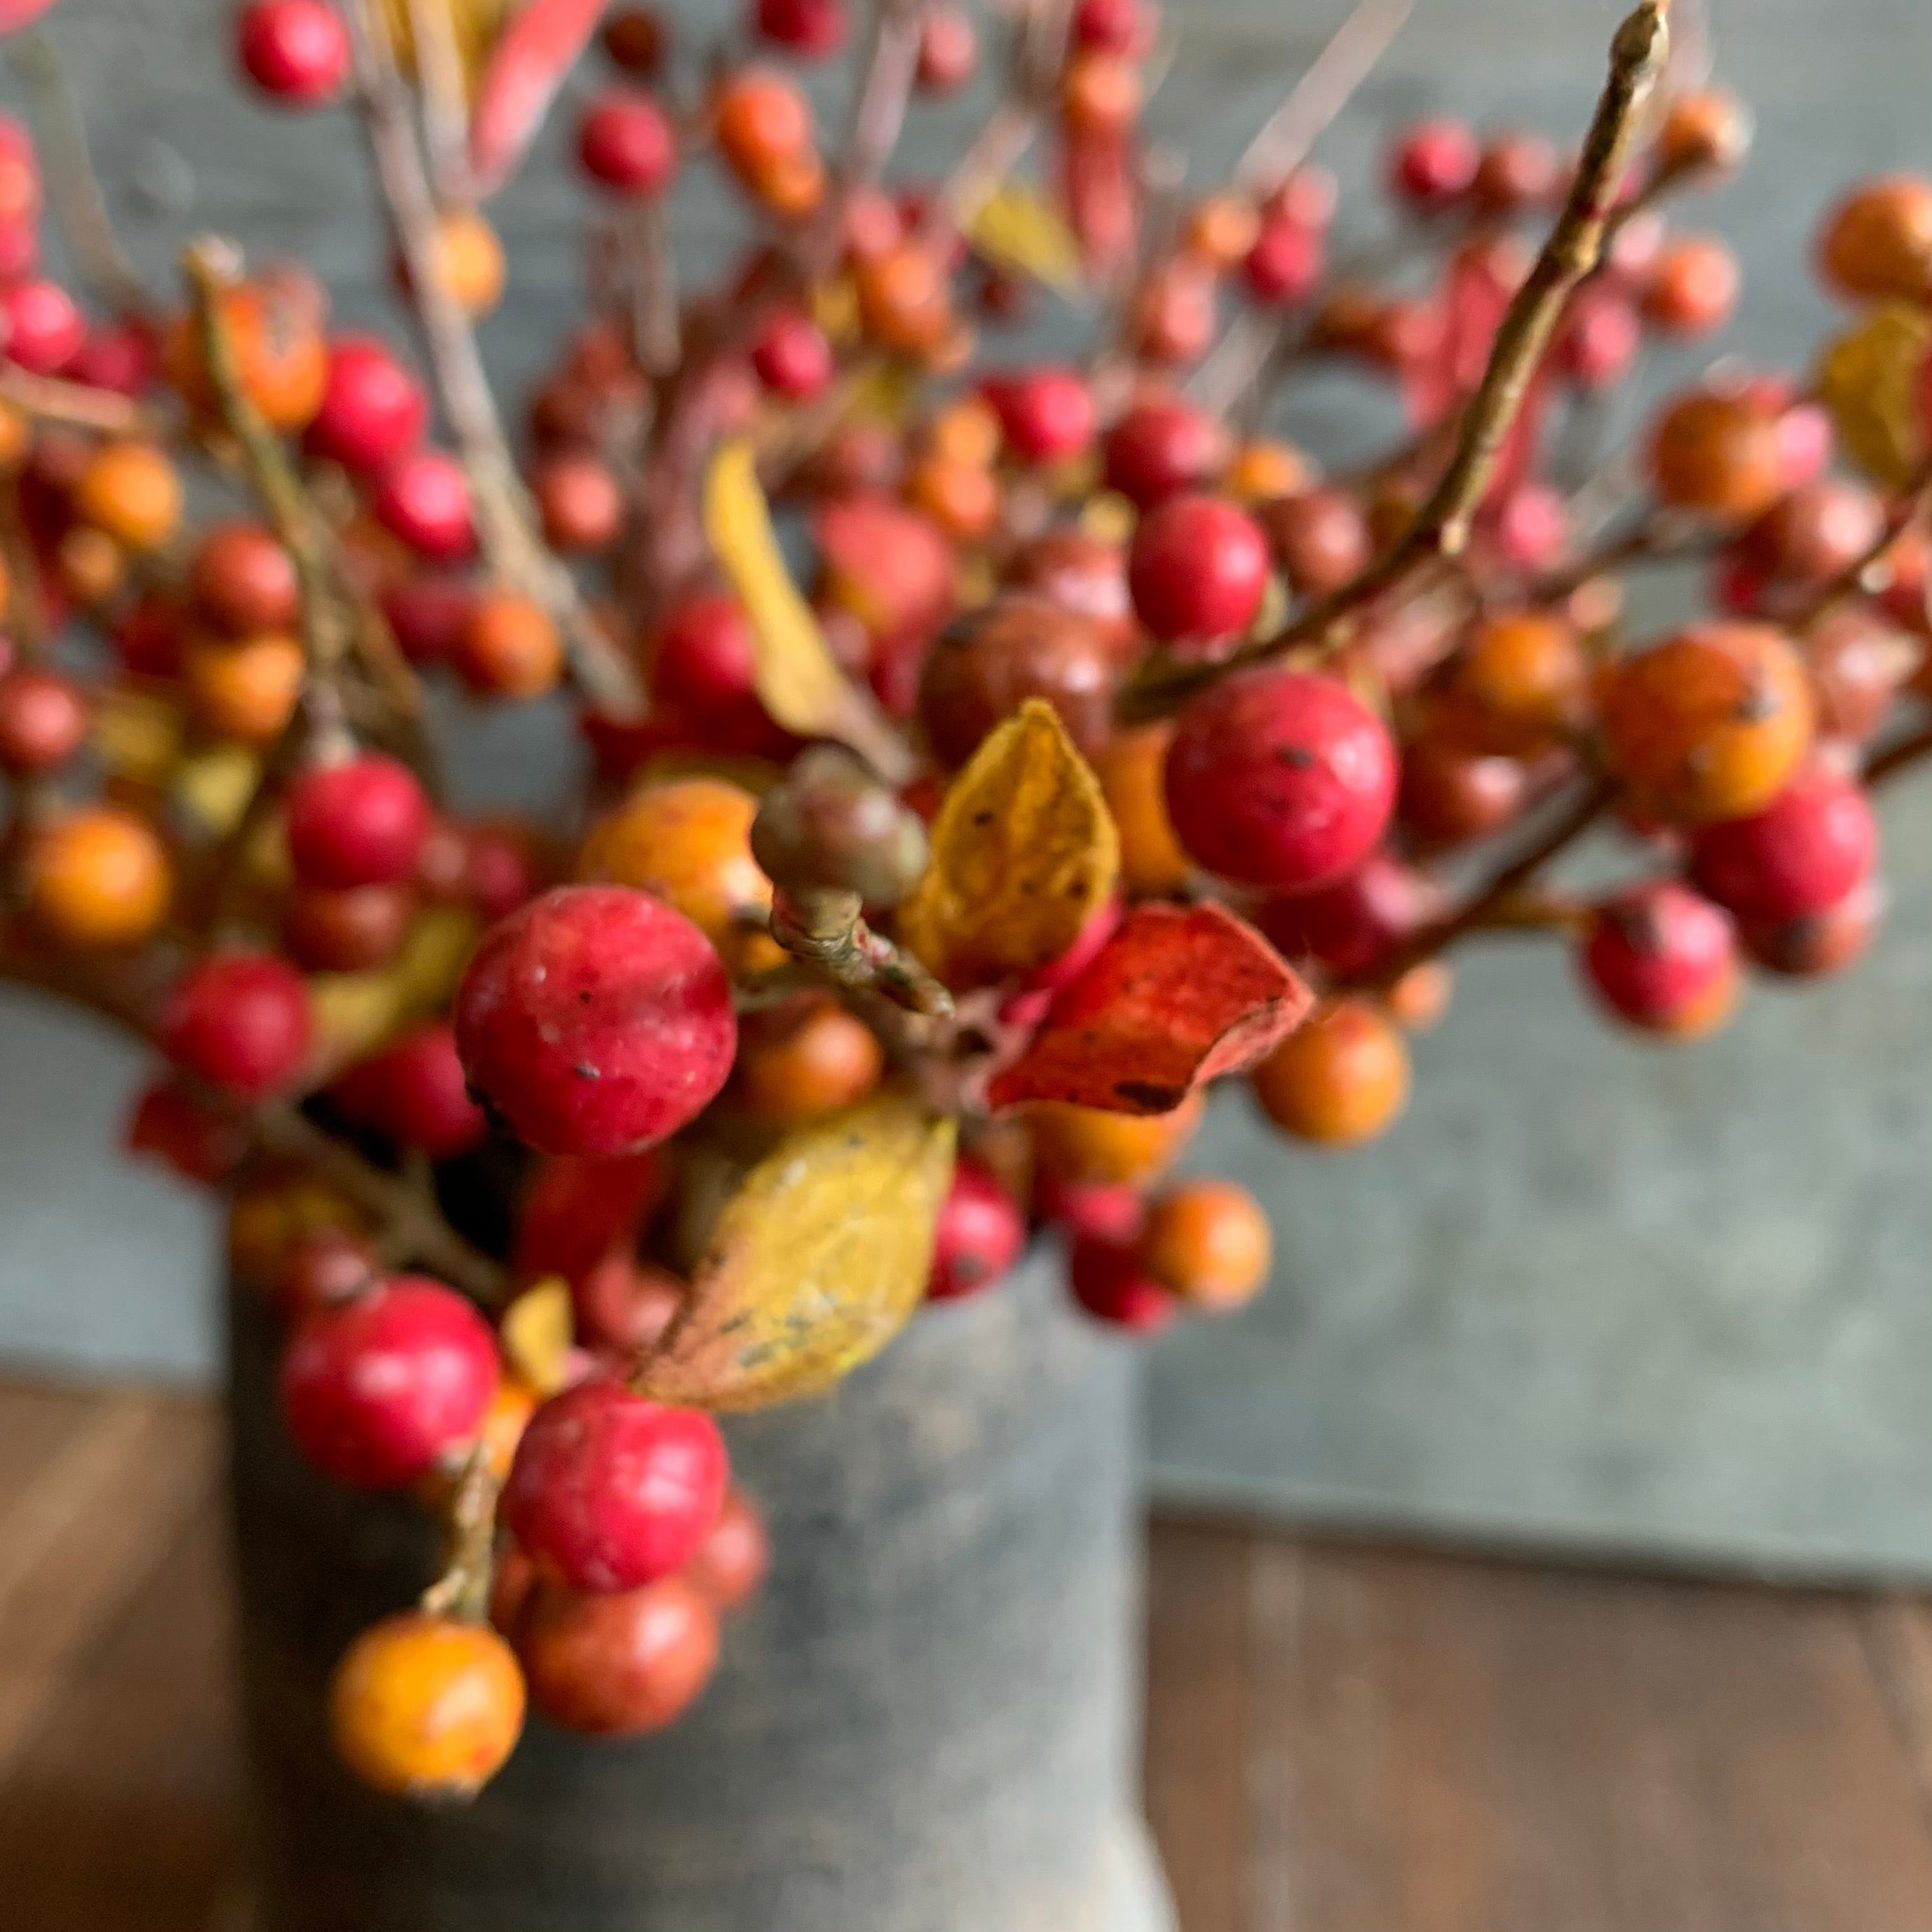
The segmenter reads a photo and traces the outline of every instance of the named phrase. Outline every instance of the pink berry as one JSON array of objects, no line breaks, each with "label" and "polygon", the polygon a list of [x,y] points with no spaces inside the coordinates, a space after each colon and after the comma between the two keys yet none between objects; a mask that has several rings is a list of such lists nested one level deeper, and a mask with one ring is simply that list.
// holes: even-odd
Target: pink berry
[{"label": "pink berry", "polygon": [[1737,935],[1730,916],[1712,902],[1672,880],[1638,885],[1599,909],[1583,950],[1581,964],[1587,982],[1614,1014],[1645,1030],[1681,1034],[1698,1032],[1724,1017],[1732,1000],[1737,975]]},{"label": "pink berry", "polygon": [[263,1099],[290,1084],[302,1071],[312,1044],[313,1022],[306,986],[292,964],[276,956],[236,950],[212,953],[190,968],[172,991],[164,1014],[158,1039],[162,1048],[181,1068],[218,1088],[250,1101]]},{"label": "pink berry", "polygon": [[286,802],[286,838],[296,878],[304,884],[339,889],[394,883],[412,876],[430,828],[428,803],[415,776],[398,760],[379,754],[364,753],[346,761],[310,768],[292,786]]},{"label": "pink berry", "polygon": [[1324,268],[1325,250],[1322,232],[1288,220],[1277,219],[1264,223],[1244,264],[1244,277],[1250,296],[1259,304],[1286,307],[1304,302],[1319,286]]},{"label": "pink berry", "polygon": [[1482,158],[1480,146],[1473,132],[1461,122],[1437,118],[1418,123],[1400,138],[1390,158],[1389,172],[1391,189],[1401,199],[1421,209],[1432,211],[1447,207],[1467,194],[1475,184]]},{"label": "pink berry", "polygon": [[1137,1240],[1147,1217],[1144,1199],[1130,1183],[1071,1182],[1042,1173],[1036,1177],[1034,1208],[1039,1219],[1077,1237],[1090,1237],[1118,1244]]},{"label": "pink berry", "polygon": [[378,521],[409,547],[436,562],[464,562],[475,551],[476,539],[468,482],[461,466],[452,456],[435,450],[422,450],[403,458],[386,471],[376,486],[372,504]]},{"label": "pink berry", "polygon": [[323,402],[304,431],[304,445],[310,454],[334,461],[360,476],[385,471],[418,448],[427,427],[430,406],[422,385],[383,343],[371,337],[346,336],[331,344]]},{"label": "pink berry", "polygon": [[837,52],[847,38],[848,21],[843,0],[755,0],[754,13],[756,29],[761,38],[806,60],[822,60]]},{"label": "pink berry", "polygon": [[775,316],[760,332],[751,352],[753,366],[761,382],[776,394],[792,401],[806,402],[823,393],[830,386],[836,371],[835,353],[824,332],[806,315],[788,310]]},{"label": "pink berry", "polygon": [[1096,424],[1092,394],[1083,376],[1070,368],[1042,368],[1012,376],[988,379],[983,393],[999,418],[1007,448],[1022,462],[1049,464],[1078,454],[1094,440]]},{"label": "pink berry", "polygon": [[971,79],[978,62],[977,33],[970,15],[956,8],[941,6],[927,12],[922,22],[915,81],[922,93],[942,96],[957,92]]},{"label": "pink berry", "polygon": [[152,329],[139,320],[92,328],[69,364],[67,373],[73,380],[135,398],[142,397],[152,385],[159,369],[160,356]]},{"label": "pink berry", "polygon": [[296,1328],[282,1364],[279,1388],[284,1417],[297,1444],[314,1466],[338,1480],[370,1490],[403,1487],[427,1473],[442,1457],[474,1438],[499,1378],[497,1351],[492,1330],[469,1302],[445,1286],[425,1277],[392,1276],[367,1293],[310,1311]]},{"label": "pink berry", "polygon": [[680,1569],[696,1555],[722,1513],[729,1477],[726,1450],[715,1422],[699,1412],[663,1407],[601,1378],[582,1383],[542,1404],[522,1436],[502,1496],[502,1518],[522,1548],[554,1576],[578,1590],[602,1593],[637,1588]]},{"label": "pink berry", "polygon": [[612,1156],[637,1152],[675,1132],[704,1109],[724,1083],[736,1051],[736,1030],[728,980],[717,955],[697,926],[649,895],[616,886],[560,886],[530,902],[490,930],[479,944],[456,996],[456,1040],[471,1087],[530,1144],[546,1153]]},{"label": "pink berry", "polygon": [[1801,774],[1762,811],[1751,817],[1707,826],[1699,832],[1693,850],[1694,871],[1700,888],[1743,922],[1778,922],[1818,914],[1837,904],[1870,875],[1877,854],[1878,829],[1867,795],[1854,781],[1820,763]]},{"label": "pink berry", "polygon": [[1106,435],[1103,450],[1106,485],[1127,497],[1140,512],[1146,512],[1172,497],[1212,484],[1227,460],[1227,434],[1214,418],[1184,401],[1156,400],[1137,404],[1121,417]]},{"label": "pink berry", "polygon": [[1192,700],[1180,714],[1164,769],[1166,802],[1175,831],[1186,849],[1207,869],[1230,878],[1290,892],[1312,889],[1341,878],[1378,844],[1393,811],[1399,779],[1396,754],[1387,728],[1342,683],[1310,672],[1264,667],[1228,678]]},{"label": "pink berry", "polygon": [[1270,569],[1267,539],[1255,521],[1234,504],[1217,496],[1196,494],[1172,498],[1144,517],[1136,530],[1128,557],[1129,588],[1136,612],[1148,631],[1162,642],[1200,644],[1237,638],[1246,630],[1259,609]]},{"label": "pink berry", "polygon": [[1267,901],[1256,915],[1256,923],[1278,950],[1290,959],[1312,958],[1342,979],[1358,979],[1373,972],[1440,910],[1440,893],[1424,875],[1386,853],[1376,852],[1334,884],[1312,892],[1281,896]]},{"label": "pink berry", "polygon": [[428,1023],[347,1070],[331,1091],[349,1118],[382,1132],[405,1146],[421,1149],[436,1161],[452,1159],[475,1148],[488,1133],[488,1120],[470,1096],[452,1030],[446,1022]]},{"label": "pink berry", "polygon": [[578,157],[586,172],[603,187],[623,197],[642,199],[658,194],[670,182],[679,164],[676,139],[669,119],[654,99],[640,94],[610,93],[598,98],[586,110],[578,127]]},{"label": "pink berry", "polygon": [[0,682],[0,768],[16,776],[39,775],[59,769],[80,750],[87,736],[89,712],[80,688],[60,674],[28,665],[16,670]]},{"label": "pink berry", "polygon": [[0,348],[13,361],[33,374],[53,375],[65,369],[82,346],[87,332],[84,316],[67,292],[50,280],[39,279],[17,283],[0,295]]},{"label": "pink berry", "polygon": [[1150,40],[1158,24],[1156,10],[1138,0],[1076,0],[1071,22],[1071,38],[1080,48],[1127,57],[1142,51]]},{"label": "pink berry", "polygon": [[950,1190],[938,1217],[932,1268],[927,1292],[929,1299],[959,1299],[991,1286],[1011,1269],[1024,1246],[1026,1225],[1018,1204],[984,1168],[964,1157],[956,1163]]},{"label": "pink berry", "polygon": [[1084,1236],[1076,1239],[1070,1258],[1070,1281],[1077,1304],[1096,1319],[1135,1333],[1151,1334],[1167,1325],[1179,1306],[1174,1296],[1142,1268],[1136,1242]]},{"label": "pink berry", "polygon": [[1520,484],[1505,495],[1494,511],[1493,533],[1497,549],[1503,561],[1513,570],[1531,574],[1553,568],[1562,556],[1570,537],[1570,514],[1564,494],[1546,483],[1532,479]]},{"label": "pink berry", "polygon": [[1579,388],[1589,394],[1601,394],[1619,383],[1633,368],[1642,344],[1642,324],[1636,308],[1628,296],[1609,284],[1587,284],[1572,302],[1558,339],[1556,356],[1562,372]]},{"label": "pink berry", "polygon": [[337,94],[348,74],[351,62],[350,46],[344,25],[335,7],[322,0],[254,0],[242,9],[237,26],[237,53],[242,68],[263,92],[285,104],[306,107],[324,103]]}]

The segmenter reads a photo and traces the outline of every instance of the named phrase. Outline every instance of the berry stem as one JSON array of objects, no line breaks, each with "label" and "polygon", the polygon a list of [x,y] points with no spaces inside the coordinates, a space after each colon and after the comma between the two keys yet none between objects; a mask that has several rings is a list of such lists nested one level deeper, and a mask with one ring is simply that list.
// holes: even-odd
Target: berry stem
[{"label": "berry stem", "polygon": [[922,7],[920,0],[879,0],[872,18],[863,80],[854,98],[841,164],[839,207],[855,190],[877,184],[899,138],[916,74]]},{"label": "berry stem", "polygon": [[35,420],[82,429],[113,437],[164,438],[167,431],[154,412],[119,392],[53,376],[36,375],[11,362],[0,365],[0,398]]},{"label": "berry stem", "polygon": [[775,896],[770,924],[772,937],[789,954],[815,968],[843,990],[880,994],[896,1006],[920,1015],[948,1017],[953,1010],[951,994],[913,956],[869,928],[862,916],[862,902],[856,892],[834,890],[807,890],[791,894],[781,891]]},{"label": "berry stem", "polygon": [[447,1539],[444,1570],[420,1597],[419,1606],[425,1613],[454,1616],[475,1624],[486,1621],[494,1570],[494,1552],[500,1481],[491,1466],[488,1444],[480,1438],[471,1448],[451,1495],[446,1516]]},{"label": "berry stem", "polygon": [[1865,764],[1862,777],[1867,786],[1875,786],[1932,756],[1932,724],[1926,724],[1899,738],[1874,754]]},{"label": "berry stem", "polygon": [[419,86],[424,146],[437,201],[446,206],[466,204],[472,200],[468,167],[469,119],[466,88],[451,0],[407,0],[407,13]]}]

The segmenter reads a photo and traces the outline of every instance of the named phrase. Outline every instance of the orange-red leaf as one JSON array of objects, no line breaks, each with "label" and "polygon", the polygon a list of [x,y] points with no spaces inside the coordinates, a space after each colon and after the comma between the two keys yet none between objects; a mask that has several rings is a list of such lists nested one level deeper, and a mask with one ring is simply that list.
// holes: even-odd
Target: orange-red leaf
[{"label": "orange-red leaf", "polygon": [[1088,969],[1060,994],[1046,1023],[1020,1059],[994,1077],[988,1092],[994,1106],[1047,1099],[1131,1114],[1166,1114],[1203,1082],[1254,1064],[1297,1026],[1314,1002],[1311,991],[1258,932],[1219,905],[1150,903],[1133,908]]},{"label": "orange-red leaf", "polygon": [[489,194],[501,186],[519,164],[564,79],[586,47],[604,9],[607,0],[529,0],[507,26],[490,58],[470,118],[470,161],[473,185],[479,194]]}]

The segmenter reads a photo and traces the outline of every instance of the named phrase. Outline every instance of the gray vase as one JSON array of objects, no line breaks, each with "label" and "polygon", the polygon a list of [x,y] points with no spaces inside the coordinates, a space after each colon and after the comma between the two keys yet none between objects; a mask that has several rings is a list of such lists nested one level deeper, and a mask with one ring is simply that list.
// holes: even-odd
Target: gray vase
[{"label": "gray vase", "polygon": [[274,1406],[276,1323],[248,1295],[232,1299],[230,1408],[258,1932],[1172,1932],[1163,1891],[1138,1816],[1139,1450],[1132,1349],[1068,1311],[1052,1256],[1038,1252],[997,1292],[922,1316],[895,1347],[826,1399],[729,1423],[734,1472],[769,1518],[775,1566],[759,1598],[727,1625],[721,1670],[696,1708],[662,1735],[620,1744],[565,1736],[535,1718],[507,1768],[472,1805],[424,1810],[367,1793],[334,1764],[324,1732],[324,1690],[331,1664],[360,1628],[411,1600],[432,1572],[433,1534],[412,1504],[342,1490],[308,1470],[290,1447]]}]

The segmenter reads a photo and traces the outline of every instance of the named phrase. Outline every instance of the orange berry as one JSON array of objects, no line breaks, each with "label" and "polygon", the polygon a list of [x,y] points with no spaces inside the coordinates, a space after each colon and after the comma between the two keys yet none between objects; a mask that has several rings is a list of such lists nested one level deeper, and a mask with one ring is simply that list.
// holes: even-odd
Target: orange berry
[{"label": "orange berry", "polygon": [[1389,988],[1385,999],[1390,1014],[1404,1030],[1412,1033],[1430,1030],[1446,1015],[1454,992],[1454,970],[1448,963],[1440,960],[1426,960],[1408,969]]},{"label": "orange berry", "polygon": [[855,278],[861,325],[867,335],[885,348],[915,355],[934,348],[946,338],[952,326],[951,289],[945,266],[935,251],[916,242],[906,242],[857,264]]},{"label": "orange berry", "polygon": [[802,92],[788,80],[768,70],[752,68],[730,75],[719,88],[713,103],[713,131],[718,149],[733,171],[748,184],[754,184],[779,164],[809,154],[813,140],[811,109]]},{"label": "orange berry", "polygon": [[1184,886],[1192,867],[1168,818],[1163,776],[1167,747],[1174,728],[1169,721],[1118,730],[1094,752],[1092,762],[1119,836],[1123,884],[1131,896],[1159,897],[1173,895]]},{"label": "orange berry", "polygon": [[1834,209],[1818,243],[1820,266],[1826,280],[1845,296],[1867,299],[1895,299],[1918,304],[1932,299],[1932,180],[1902,175],[1876,179],[1856,190]]},{"label": "orange berry", "polygon": [[500,1482],[506,1478],[521,1436],[538,1403],[536,1393],[514,1373],[506,1372],[500,1378],[478,1429],[492,1475]]},{"label": "orange berry", "polygon": [[545,694],[558,684],[564,671],[562,646],[555,623],[542,605],[514,592],[495,592],[478,597],[471,607],[458,637],[452,662],[466,683],[479,694],[527,700]]},{"label": "orange berry", "polygon": [[937,412],[928,428],[926,440],[930,454],[947,462],[989,469],[998,459],[1003,434],[998,415],[982,396],[971,395],[958,399]]},{"label": "orange berry", "polygon": [[508,1643],[489,1627],[412,1610],[387,1618],[359,1636],[338,1665],[329,1688],[331,1737],[342,1760],[365,1784],[393,1796],[424,1798],[467,1796],[480,1788],[506,1762],[522,1730],[526,1699],[522,1672]]},{"label": "orange berry", "polygon": [[1651,449],[1651,471],[1659,494],[1677,508],[1730,521],[1744,521],[1762,514],[1784,493],[1785,470],[1782,441],[1775,416],[1752,397],[1703,391],[1682,398],[1665,411],[1655,427]]},{"label": "orange berry", "polygon": [[1658,158],[1664,166],[1673,172],[1732,168],[1742,161],[1750,145],[1753,129],[1750,112],[1737,98],[1720,88],[1682,94],[1671,104],[1657,139]]},{"label": "orange berry", "polygon": [[914,464],[904,486],[907,500],[932,518],[949,535],[962,542],[974,542],[988,536],[998,525],[1002,503],[999,482],[991,470],[971,464],[952,461],[939,456],[928,456]]},{"label": "orange berry", "polygon": [[1150,1180],[1176,1159],[1198,1126],[1204,1106],[1198,1092],[1165,1115],[1132,1115],[1058,1102],[1037,1102],[1027,1110],[1036,1159],[1041,1169],[1055,1180],[1072,1184],[1132,1183]]},{"label": "orange berry", "polygon": [[1589,666],[1580,638],[1566,620],[1547,613],[1525,611],[1492,616],[1477,626],[1455,667],[1454,690],[1463,702],[1456,715],[1469,723],[1472,742],[1481,749],[1500,753],[1523,752],[1564,734],[1580,722],[1588,696]]},{"label": "orange berry", "polygon": [[[327,386],[329,356],[323,328],[326,304],[318,289],[304,277],[292,274],[269,276],[224,291],[219,301],[245,392],[272,428],[286,433],[304,428],[319,410]],[[190,403],[204,415],[215,413],[218,401],[202,353],[199,324],[190,315],[182,318],[172,328],[164,347],[164,365],[170,380]]]},{"label": "orange berry", "polygon": [[815,1120],[863,1098],[877,1085],[884,1070],[883,1050],[869,1028],[833,1002],[814,1000],[770,1016],[770,1025],[747,1033],[739,1055],[736,1072],[740,1096],[747,1113],[764,1125],[785,1128]]},{"label": "orange berry", "polygon": [[813,212],[823,200],[830,178],[824,163],[816,154],[809,152],[776,160],[748,184],[757,199],[782,218],[797,220]]},{"label": "orange berry", "polygon": [[1140,1243],[1140,1259],[1147,1273],[1185,1300],[1216,1311],[1234,1309],[1248,1301],[1266,1280],[1271,1257],[1271,1235],[1268,1220],[1250,1192],[1234,1184],[1214,1179],[1181,1183],[1152,1202]]},{"label": "orange berry", "polygon": [[764,926],[772,904],[772,886],[751,854],[750,831],[758,808],[757,799],[740,786],[712,777],[694,776],[646,784],[594,826],[584,844],[576,871],[579,880],[620,884],[652,894],[672,906],[700,928],[735,970],[764,970],[778,963],[781,956]]},{"label": "orange berry", "polygon": [[146,554],[163,548],[179,527],[183,509],[182,485],[176,466],[164,452],[153,445],[128,439],[106,442],[94,454],[80,477],[74,494],[74,509],[85,521],[130,550]]},{"label": "orange berry", "polygon": [[1070,60],[1061,78],[1060,107],[1067,128],[1075,134],[1096,137],[1117,137],[1132,127],[1141,110],[1142,88],[1138,68],[1130,60],[1103,53],[1084,52]]},{"label": "orange berry", "polygon": [[1640,807],[1670,820],[1694,823],[1747,817],[1767,806],[1796,771],[1813,740],[1815,704],[1803,660],[1781,633],[1768,626],[1709,622],[1682,631],[1614,667],[1605,681],[1601,718],[1609,764],[1634,789]]},{"label": "orange berry", "polygon": [[1291,496],[1309,488],[1314,476],[1306,459],[1288,444],[1267,441],[1253,441],[1240,446],[1232,459],[1223,487],[1238,500],[1250,503],[1271,502]]},{"label": "orange berry", "polygon": [[36,836],[27,857],[27,898],[37,922],[57,942],[76,949],[130,946],[142,942],[154,934],[166,914],[172,892],[172,869],[164,847],[150,826],[130,812],[111,805],[99,805],[78,811]]},{"label": "orange berry", "polygon": [[1274,1124],[1297,1138],[1329,1146],[1352,1144],[1375,1137],[1394,1121],[1406,1102],[1410,1083],[1408,1056],[1401,1034],[1379,1006],[1363,998],[1346,997],[1325,1000],[1256,1069],[1252,1078],[1257,1100]]},{"label": "orange berry", "polygon": [[506,261],[502,245],[492,225],[474,211],[445,214],[437,222],[432,250],[432,270],[439,284],[470,318],[481,318],[494,310],[502,299],[506,281]]},{"label": "orange berry", "polygon": [[183,654],[183,680],[189,709],[200,727],[211,736],[256,746],[271,744],[285,728],[299,699],[307,667],[302,645],[293,637],[270,632],[232,642],[202,634],[190,639]]},{"label": "orange berry", "polygon": [[104,531],[86,524],[76,524],[63,532],[56,548],[54,569],[63,592],[76,604],[92,610],[109,602],[126,583],[128,558],[120,544]]},{"label": "orange berry", "polygon": [[1186,250],[1222,274],[1240,264],[1252,250],[1260,232],[1260,214],[1252,203],[1231,193],[1212,194],[1198,203],[1188,213],[1182,238]]}]

